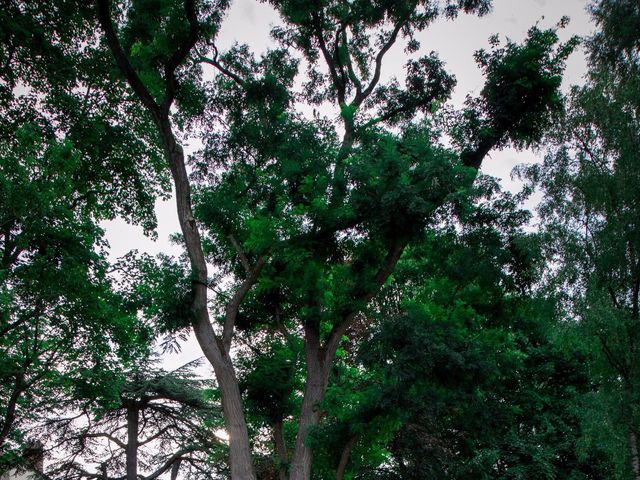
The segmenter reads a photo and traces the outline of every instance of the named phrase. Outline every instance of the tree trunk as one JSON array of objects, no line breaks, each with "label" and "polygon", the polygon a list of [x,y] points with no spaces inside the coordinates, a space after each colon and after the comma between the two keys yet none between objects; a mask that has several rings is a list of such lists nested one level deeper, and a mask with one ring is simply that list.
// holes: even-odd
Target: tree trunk
[{"label": "tree trunk", "polygon": [[635,431],[632,427],[629,432],[629,442],[631,465],[632,469],[635,480],[640,480],[640,458],[638,453],[637,436]]},{"label": "tree trunk", "polygon": [[319,336],[316,331],[306,328],[305,333],[306,338],[305,347],[305,353],[307,365],[307,376],[297,435],[295,448],[291,465],[289,480],[308,480],[310,476],[312,460],[312,449],[306,445],[306,438],[311,427],[316,426],[320,418],[320,412],[317,405],[324,397],[328,381],[328,369],[332,362],[326,362],[319,345],[320,341]]},{"label": "tree trunk", "polygon": [[356,442],[357,436],[352,436],[348,441],[345,446],[342,453],[341,458],[336,471],[336,480],[343,480],[347,465],[353,448]]},{"label": "tree trunk", "polygon": [[229,437],[229,442],[231,473],[232,480],[252,480],[256,478],[253,469],[250,444],[247,427],[244,415],[240,390],[231,361],[228,357],[222,365],[213,365],[220,390],[226,430]]},{"label": "tree trunk", "polygon": [[206,263],[197,226],[192,211],[189,181],[185,166],[183,148],[175,142],[168,119],[161,125],[163,139],[168,153],[170,165],[176,191],[176,201],[178,216],[186,247],[189,255],[194,276],[192,309],[194,333],[206,357],[213,367],[220,390],[226,430],[229,437],[231,480],[255,480],[247,427],[242,406],[242,401],[239,386],[231,360],[222,343],[217,339],[210,322],[207,306],[207,285],[208,279]]},{"label": "tree trunk", "polygon": [[279,480],[287,480],[286,464],[288,463],[288,456],[283,428],[283,420],[279,419],[273,426],[273,431],[275,450],[277,455],[278,465]]},{"label": "tree trunk", "polygon": [[126,457],[126,476],[127,480],[137,480],[137,464],[138,442],[139,411],[136,405],[130,405],[127,409],[127,434]]},{"label": "tree trunk", "polygon": [[171,469],[170,480],[177,480],[179,471],[181,464],[181,459],[178,459],[173,465]]}]

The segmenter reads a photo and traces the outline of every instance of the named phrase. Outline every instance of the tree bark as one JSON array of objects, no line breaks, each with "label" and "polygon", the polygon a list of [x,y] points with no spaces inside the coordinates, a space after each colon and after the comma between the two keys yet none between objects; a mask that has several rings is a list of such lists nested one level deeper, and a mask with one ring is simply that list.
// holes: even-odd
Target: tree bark
[{"label": "tree bark", "polygon": [[345,446],[342,453],[341,458],[336,471],[336,480],[343,480],[345,471],[348,464],[349,459],[357,438],[356,436],[352,436],[348,441]]},{"label": "tree bark", "polygon": [[273,430],[274,444],[278,462],[278,468],[279,480],[287,480],[286,464],[288,463],[288,456],[283,428],[283,420],[281,419],[274,423]]},{"label": "tree bark", "polygon": [[630,455],[631,465],[634,477],[632,477],[636,480],[640,480],[640,458],[638,453],[637,436],[635,430],[632,428],[630,428],[628,437],[629,441]]},{"label": "tree bark", "polygon": [[126,457],[126,476],[127,480],[137,480],[137,464],[138,442],[139,410],[135,404],[132,404],[127,407],[127,434]]},{"label": "tree bark", "polygon": [[317,404],[324,398],[328,382],[328,373],[327,364],[320,346],[320,340],[318,332],[312,328],[305,328],[305,354],[307,366],[307,376],[300,416],[295,448],[291,465],[289,480],[306,480],[310,478],[312,459],[312,450],[305,442],[310,429],[318,424],[320,417],[320,411]]}]

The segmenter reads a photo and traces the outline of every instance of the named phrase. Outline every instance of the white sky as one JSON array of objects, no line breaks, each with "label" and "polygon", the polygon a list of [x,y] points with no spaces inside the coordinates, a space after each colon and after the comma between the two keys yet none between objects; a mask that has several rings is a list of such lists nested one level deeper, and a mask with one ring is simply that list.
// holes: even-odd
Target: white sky
[{"label": "white sky", "polygon": [[[445,61],[447,70],[455,75],[458,82],[452,101],[455,106],[460,106],[468,93],[478,94],[483,84],[483,77],[473,61],[473,53],[480,48],[488,48],[488,38],[495,33],[517,42],[524,38],[528,29],[537,23],[541,27],[551,27],[557,24],[564,15],[572,19],[567,27],[559,33],[563,41],[574,35],[587,35],[593,30],[586,9],[589,2],[585,0],[494,0],[492,13],[484,17],[462,15],[454,20],[439,20],[418,36],[423,48],[413,55],[417,57],[433,50]],[[219,49],[223,51],[235,42],[248,44],[256,54],[264,52],[272,43],[269,36],[271,28],[279,23],[279,17],[269,5],[252,0],[235,0],[229,12],[218,40]],[[158,218],[158,240],[154,242],[143,235],[141,229],[119,220],[104,223],[111,248],[111,258],[117,258],[134,249],[154,255],[158,253],[180,254],[180,248],[170,244],[167,237],[180,230],[174,204],[172,200],[155,204]],[[516,192],[522,185],[510,179],[510,172],[516,164],[536,162],[536,155],[531,152],[518,152],[509,149],[501,152],[495,152],[483,163],[482,172],[499,177],[504,188]],[[583,53],[579,50],[571,56],[568,62],[563,88],[582,82],[586,67]],[[388,52],[383,70],[383,79],[400,74],[407,59],[400,45]],[[202,355],[199,346],[192,338],[184,345],[181,354],[166,357],[165,368],[173,368]]]}]

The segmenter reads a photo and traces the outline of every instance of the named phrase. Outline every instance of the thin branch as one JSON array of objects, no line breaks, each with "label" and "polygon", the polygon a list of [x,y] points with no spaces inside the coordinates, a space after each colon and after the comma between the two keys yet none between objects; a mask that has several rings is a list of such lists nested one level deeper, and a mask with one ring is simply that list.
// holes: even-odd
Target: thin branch
[{"label": "thin branch", "polygon": [[328,48],[324,38],[320,17],[316,13],[313,16],[315,36],[329,70],[334,85],[337,91],[338,102],[340,106],[345,105],[345,87],[344,83],[340,78],[336,69],[336,65]]},{"label": "thin branch", "polygon": [[182,449],[175,453],[159,468],[153,473],[147,476],[143,477],[143,480],[153,480],[157,478],[161,475],[169,470],[175,462],[183,458],[186,454],[198,451],[200,447],[191,447]]},{"label": "thin branch", "polygon": [[213,59],[202,55],[198,54],[197,60],[202,63],[205,63],[211,65],[223,74],[235,82],[235,83],[244,88],[246,85],[246,81],[237,74],[233,72],[223,65],[218,61],[218,52],[217,48],[213,45],[214,53]]},{"label": "thin branch", "polygon": [[[393,272],[406,246],[406,242],[400,241],[394,244],[389,250],[385,258],[383,263],[374,277],[372,283],[372,287],[358,298],[359,303],[368,303],[373,297],[378,290],[386,281]],[[360,310],[354,309],[345,315],[341,322],[337,323],[332,329],[328,337],[324,348],[325,352],[325,365],[330,365],[342,337],[346,331],[351,325],[354,319]]]},{"label": "thin branch", "polygon": [[248,259],[241,246],[233,234],[229,234],[228,237],[237,254],[242,265],[247,275],[251,275],[251,266]]},{"label": "thin branch", "polygon": [[266,262],[266,256],[261,256],[253,267],[252,267],[250,272],[233,296],[226,309],[224,326],[223,331],[223,343],[226,353],[229,353],[234,330],[235,321],[241,304],[245,297],[257,280],[260,273]]},{"label": "thin branch", "polygon": [[398,34],[404,25],[405,21],[401,19],[395,26],[388,40],[384,44],[378,53],[375,60],[375,68],[373,77],[367,87],[359,97],[358,95],[354,101],[354,105],[360,105],[372,92],[378,83],[380,79],[383,58],[396,41]]},{"label": "thin branch", "polygon": [[187,37],[179,46],[165,65],[165,73],[166,89],[165,98],[162,105],[162,110],[164,115],[168,115],[170,107],[173,102],[178,87],[177,80],[175,76],[175,71],[180,64],[184,61],[191,50],[197,42],[200,29],[195,8],[194,0],[185,0],[184,4],[186,16],[189,23],[189,33]]}]

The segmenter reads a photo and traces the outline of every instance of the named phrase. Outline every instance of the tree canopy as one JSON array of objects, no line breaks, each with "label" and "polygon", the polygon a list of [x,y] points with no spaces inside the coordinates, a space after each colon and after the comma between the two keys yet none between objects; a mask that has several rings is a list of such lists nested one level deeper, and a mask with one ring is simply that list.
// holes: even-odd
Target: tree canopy
[{"label": "tree canopy", "polygon": [[[589,7],[598,31],[590,38],[559,41],[566,17],[550,30],[534,24],[520,43],[495,34],[473,59],[485,83],[460,106],[449,102],[457,79],[435,52],[426,53],[417,38],[438,20],[490,13],[491,0],[270,1],[281,22],[272,28],[272,43],[261,56],[242,43],[222,50],[218,38],[230,3],[223,0],[54,1],[51,5],[8,0],[1,13],[0,122],[0,472],[20,465],[33,440],[41,440],[51,458],[49,478],[103,479],[176,478],[250,480],[479,478],[518,479],[639,479],[637,345],[640,280],[637,210],[639,4],[630,0],[599,0]],[[136,251],[111,260],[102,221],[122,218],[155,236],[155,200],[162,198],[174,201],[181,230],[173,238],[184,254],[152,257]],[[516,171],[528,183],[521,193],[502,192],[497,181],[479,172],[488,154],[507,147],[544,151],[543,162]],[[155,366],[156,350],[173,351],[193,333],[214,376],[187,368],[170,371]],[[581,41],[590,57],[586,83],[562,95],[564,64]],[[405,69],[389,79],[381,72],[398,47],[404,47]],[[536,188],[545,193],[536,218],[521,206]]]}]

